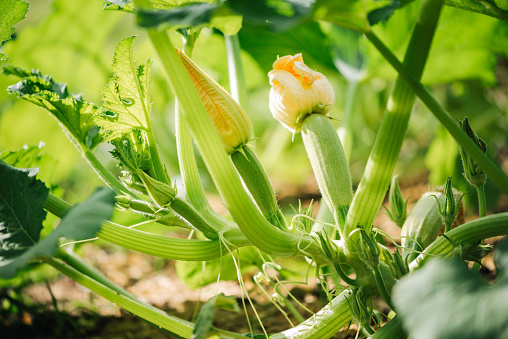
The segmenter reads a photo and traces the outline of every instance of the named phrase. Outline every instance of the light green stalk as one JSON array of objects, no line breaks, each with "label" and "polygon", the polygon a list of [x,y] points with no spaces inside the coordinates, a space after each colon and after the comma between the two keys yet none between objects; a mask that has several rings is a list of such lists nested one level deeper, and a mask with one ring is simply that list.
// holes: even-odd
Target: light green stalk
[{"label": "light green stalk", "polygon": [[307,252],[319,256],[320,252],[317,244],[307,237],[303,237],[299,234],[283,232],[267,222],[243,188],[241,181],[231,161],[225,151],[218,134],[209,118],[189,77],[166,33],[148,29],[148,34],[160,58],[162,65],[168,76],[169,83],[180,101],[186,119],[190,126],[206,165],[231,215],[249,241],[261,250],[272,255],[287,256],[300,254],[300,248],[306,248]]},{"label": "light green stalk", "polygon": [[488,157],[481,150],[458,125],[456,120],[452,117],[413,74],[409,70],[406,65],[402,64],[384,44],[373,32],[365,33],[366,36],[391,65],[397,70],[398,74],[411,88],[419,98],[448,131],[460,145],[488,176],[502,192],[508,195],[508,176]]},{"label": "light green stalk", "polygon": [[[380,208],[387,191],[402,144],[415,98],[415,93],[399,75],[396,82],[393,92],[388,101],[387,108],[384,115],[363,176],[356,193],[347,217],[345,232],[346,238],[355,228],[359,227],[370,230],[375,217]],[[444,0],[423,0],[417,20],[404,60],[404,66],[417,80],[421,77],[442,6]]]},{"label": "light green stalk", "polygon": [[244,73],[241,58],[241,50],[238,37],[237,35],[226,35],[225,38],[227,52],[228,64],[229,82],[231,94],[232,96],[246,112],[248,109],[248,99]]},{"label": "light green stalk", "polygon": [[[333,214],[341,232],[342,233],[348,209],[353,198],[351,178],[347,161],[339,138],[334,127],[326,116],[319,114],[311,114],[304,119],[302,126],[302,137],[320,190],[323,197]],[[345,235],[341,234],[341,239]]]}]

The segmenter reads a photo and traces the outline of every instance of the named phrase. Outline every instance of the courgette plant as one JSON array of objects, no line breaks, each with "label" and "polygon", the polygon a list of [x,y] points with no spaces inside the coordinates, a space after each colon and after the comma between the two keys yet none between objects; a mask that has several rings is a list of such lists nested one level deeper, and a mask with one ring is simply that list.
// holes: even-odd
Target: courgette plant
[{"label": "courgette plant", "polygon": [[[488,287],[478,276],[479,262],[492,248],[484,244],[485,239],[508,233],[508,212],[486,215],[484,186],[487,178],[504,194],[508,195],[508,177],[486,154],[486,142],[477,136],[466,118],[457,123],[421,81],[444,4],[507,21],[506,2],[498,1],[421,0],[402,61],[375,32],[374,25],[390,25],[389,17],[412,1],[327,1],[258,1],[236,0],[206,2],[129,0],[105,2],[105,8],[134,16],[155,49],[157,63],[165,72],[168,87],[175,96],[176,149],[185,195],[178,194],[174,178],[161,159],[152,121],[151,73],[153,62],[136,63],[133,56],[135,36],[122,39],[116,48],[112,65],[113,76],[101,92],[102,105],[98,106],[70,92],[68,86],[37,70],[4,64],[3,73],[21,80],[7,88],[9,93],[43,108],[57,119],[67,135],[108,188],[99,188],[87,201],[73,206],[52,193],[37,176],[39,163],[24,150],[2,153],[0,164],[0,278],[10,279],[31,262],[44,262],[84,286],[130,312],[182,338],[245,338],[240,334],[213,327],[215,308],[237,309],[235,300],[219,294],[202,306],[195,323],[172,316],[144,302],[111,281],[67,247],[60,247],[61,238],[81,240],[97,237],[109,243],[146,254],[183,261],[208,262],[226,255],[233,255],[243,248],[255,248],[262,264],[254,280],[260,288],[262,279],[272,282],[276,293],[269,298],[282,313],[285,306],[300,322],[281,333],[268,333],[261,324],[262,334],[250,333],[250,337],[289,338],[330,338],[354,321],[363,333],[374,338],[406,338],[411,333],[418,338],[481,337],[507,337],[506,317],[495,300],[506,294],[506,243],[496,252],[499,269],[497,283]],[[361,61],[357,69],[338,64],[349,84],[340,136],[328,115],[338,95],[326,77],[304,61],[305,55],[273,55],[273,68],[268,74],[271,90],[266,100],[273,115],[293,136],[300,133],[322,197],[317,218],[313,218],[313,207],[301,209],[291,221],[280,209],[273,187],[256,151],[252,122],[246,112],[248,95],[241,63],[239,34],[242,22],[268,26],[276,31],[289,31],[314,20],[330,30],[332,48],[340,51],[341,39],[371,44],[398,74],[360,182],[354,190],[348,160],[355,147],[351,137],[356,127],[351,123],[352,105],[362,98],[355,93],[362,78]],[[450,177],[443,189],[425,193],[409,213],[394,172],[417,96],[458,143],[466,180],[478,190],[479,219],[463,223],[460,216],[462,194],[453,189]],[[272,272],[278,269],[276,257],[303,257],[312,263],[322,283],[330,276],[344,289],[327,292],[330,303],[306,319],[295,310],[291,296]],[[232,96],[191,59],[203,27],[213,27],[225,36]],[[115,209],[132,210],[159,224],[186,228],[200,236],[183,239],[153,234],[108,221]],[[389,188],[389,216],[401,228],[402,242],[393,251],[380,242],[374,222]],[[23,18],[29,6],[19,0],[5,0],[0,5],[1,41],[9,39],[14,30],[11,26]],[[230,216],[218,215],[210,205],[201,181],[193,141]],[[119,177],[108,170],[97,155],[97,146],[108,142],[122,170]],[[391,311],[384,326],[375,321],[372,299],[380,296]],[[48,212],[62,219],[57,229],[41,238],[42,223]],[[177,49],[170,36],[183,39],[182,49]],[[450,309],[448,313],[434,311],[442,307]],[[465,261],[476,262],[470,270]],[[484,323],[477,319],[492,318]]]}]

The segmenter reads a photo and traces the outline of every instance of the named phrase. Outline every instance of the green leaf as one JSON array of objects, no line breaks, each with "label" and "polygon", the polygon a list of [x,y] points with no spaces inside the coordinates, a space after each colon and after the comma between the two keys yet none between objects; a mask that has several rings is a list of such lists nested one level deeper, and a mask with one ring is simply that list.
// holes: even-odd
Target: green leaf
[{"label": "green leaf", "polygon": [[6,66],[3,70],[5,74],[17,76],[24,79],[17,83],[8,87],[8,92],[37,105],[49,111],[65,128],[72,140],[83,147],[92,149],[101,142],[101,138],[99,134],[99,128],[93,124],[93,115],[99,111],[99,108],[81,99],[79,95],[75,96],[68,93],[66,84],[54,81],[51,76],[42,75],[39,70],[31,70],[23,69],[18,67]]},{"label": "green leaf", "polygon": [[[58,227],[46,237],[37,243],[33,242],[31,247],[27,249],[20,255],[8,261],[4,260],[0,269],[0,278],[7,279],[14,277],[19,270],[23,268],[32,260],[37,258],[51,256],[55,254],[58,249],[59,239],[63,237],[68,239],[83,240],[93,238],[100,229],[103,222],[112,216],[115,200],[115,194],[112,190],[105,188],[98,188],[85,202],[76,205],[66,211]],[[37,211],[43,211],[41,204],[37,204]],[[30,214],[27,210],[23,212]]]},{"label": "green leaf", "polygon": [[36,179],[38,171],[36,168],[26,169],[21,170],[10,166],[0,160],[0,261],[4,261],[10,259],[19,255],[25,251],[31,246],[38,242],[40,233],[42,229],[42,223],[46,216],[46,212],[42,209],[47,198],[49,190],[42,182]]},{"label": "green leaf", "polygon": [[508,1],[504,0],[490,0],[492,1],[484,0],[446,0],[445,4],[448,6],[457,8],[473,12],[479,13],[499,19],[504,21],[508,21]]},{"label": "green leaf", "polygon": [[41,142],[38,146],[28,146],[26,145],[15,151],[6,150],[0,153],[0,159],[12,167],[21,168],[28,168],[37,167],[39,170],[37,176],[37,178],[47,183],[49,180],[57,162],[54,158],[44,152],[43,148],[45,144]]},{"label": "green leaf", "polygon": [[242,26],[242,16],[232,10],[222,2],[211,3],[203,2],[174,1],[166,6],[158,6],[152,3],[154,8],[160,8],[156,11],[152,10],[139,10],[137,14],[137,22],[139,26],[150,28],[157,27],[161,25],[168,25],[174,29],[183,28],[206,26],[217,28],[225,35],[233,35],[237,33]]},{"label": "green leaf", "polygon": [[150,110],[151,106],[150,97],[150,72],[152,67],[152,63],[149,59],[143,64],[136,66],[133,54],[133,44],[135,37],[133,36],[120,41],[115,51],[112,69],[114,76],[102,91],[103,107],[104,111],[94,117],[94,122],[101,127],[104,134],[105,141],[119,140],[122,139],[124,134],[128,134],[134,129],[138,129],[146,131],[150,131]]},{"label": "green leaf", "polygon": [[[326,44],[326,37],[321,30],[318,24],[314,22],[310,22],[283,33],[275,33],[271,31],[266,27],[258,27],[247,25],[239,32],[240,43],[243,50],[247,51],[260,66],[265,74],[271,70],[274,62],[278,56],[291,55],[302,53],[304,61],[313,68],[319,68],[324,73],[323,66],[335,70],[333,62]],[[318,62],[321,66],[316,65]]]},{"label": "green leaf", "polygon": [[499,266],[499,273],[496,283],[490,285],[476,272],[470,271],[465,263],[457,259],[449,261],[435,260],[431,261],[422,268],[402,279],[393,289],[393,299],[397,308],[397,314],[402,316],[403,322],[408,331],[412,332],[415,339],[425,338],[444,339],[461,338],[465,339],[490,338],[508,338],[508,323],[506,319],[506,299],[508,295],[508,260],[508,243],[505,239],[499,246],[496,255],[496,260]]},{"label": "green leaf", "polygon": [[254,26],[266,26],[275,31],[285,31],[295,27],[302,23],[310,17],[312,13],[311,1],[279,0],[258,0],[254,1],[234,0],[229,0],[229,5],[232,10],[242,15],[245,21]]},{"label": "green leaf", "polygon": [[122,165],[131,172],[135,174],[137,170],[149,170],[151,167],[151,159],[146,139],[143,135],[144,132],[139,130],[133,130],[131,134],[124,135],[122,139],[111,141],[115,148],[110,153],[121,162]]},{"label": "green leaf", "polygon": [[[5,41],[10,39],[15,29],[12,26],[24,18],[28,10],[28,4],[22,1],[18,0],[4,0],[0,2],[0,45]],[[0,53],[0,66],[6,61],[10,58],[4,54]]]},{"label": "green leaf", "polygon": [[198,314],[196,319],[196,323],[191,339],[205,339],[208,333],[212,327],[214,317],[216,309],[219,308],[231,311],[238,312],[240,311],[239,307],[236,301],[236,298],[232,296],[228,297],[222,293],[215,296],[208,300],[202,307]]},{"label": "green leaf", "polygon": [[373,0],[317,0],[315,4],[314,17],[315,19],[325,21],[356,30],[360,32],[367,32],[370,28],[370,23],[368,17],[369,13],[377,9],[392,5],[392,1],[388,0],[381,0],[377,1]]}]

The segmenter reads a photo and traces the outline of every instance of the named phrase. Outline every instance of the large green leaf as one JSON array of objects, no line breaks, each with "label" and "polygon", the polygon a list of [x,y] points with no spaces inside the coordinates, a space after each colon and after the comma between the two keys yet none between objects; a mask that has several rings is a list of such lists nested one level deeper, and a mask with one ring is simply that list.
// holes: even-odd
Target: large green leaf
[{"label": "large green leaf", "polygon": [[40,233],[42,229],[42,223],[46,216],[43,206],[47,198],[49,191],[42,182],[36,179],[38,170],[36,168],[20,170],[10,166],[0,160],[0,261],[4,261],[10,259],[19,255],[25,251],[31,246],[38,242]]},{"label": "large green leaf", "polygon": [[49,111],[65,128],[73,141],[84,147],[92,149],[101,141],[98,127],[93,124],[93,116],[100,109],[94,105],[82,100],[80,96],[76,96],[69,94],[66,84],[54,81],[51,76],[43,75],[37,70],[29,70],[16,67],[8,66],[4,68],[4,73],[10,75],[15,75],[23,79],[19,82],[8,87],[9,93],[16,95],[20,98],[33,103]]},{"label": "large green leaf", "polygon": [[31,168],[35,167],[39,169],[37,176],[37,178],[47,183],[50,179],[57,162],[54,158],[44,152],[44,143],[41,142],[38,146],[28,146],[26,145],[15,151],[11,151],[7,150],[0,153],[0,159],[11,166],[18,168]]},{"label": "large green leaf", "polygon": [[[33,239],[24,239],[20,245],[23,246],[24,251],[15,258],[9,257],[9,260],[2,260],[0,268],[0,278],[9,279],[15,276],[19,270],[23,268],[32,260],[37,258],[51,256],[55,254],[58,248],[60,238],[64,238],[78,240],[83,240],[93,238],[100,229],[103,222],[111,217],[115,202],[115,194],[112,190],[105,188],[99,188],[91,195],[89,199],[82,203],[74,206],[65,213],[58,227],[46,237],[37,242],[42,220],[38,220],[20,225],[20,228],[24,231],[32,230],[37,236],[37,240]],[[16,217],[24,214],[27,215],[45,213],[42,208],[41,201],[43,205],[46,200],[42,201],[41,197],[37,195],[34,199],[39,203],[35,205],[29,211],[27,207],[29,201],[26,196],[20,197],[18,202],[21,206],[21,210],[17,210]],[[14,169],[19,173],[18,176],[25,175],[26,177],[26,172]],[[22,186],[16,188],[22,190]]]},{"label": "large green leaf", "polygon": [[506,310],[506,302],[508,295],[508,243],[505,239],[499,246],[496,255],[496,261],[499,266],[497,282],[490,285],[476,272],[471,271],[464,262],[458,260],[444,261],[438,259],[431,261],[421,269],[400,280],[393,290],[393,297],[397,310],[397,314],[401,316],[408,331],[413,333],[415,339],[431,338],[438,339],[450,339],[454,338],[473,339],[508,338],[508,324]]},{"label": "large green leaf", "polygon": [[[28,10],[28,4],[22,1],[18,0],[2,0],[0,3],[0,45],[5,41],[10,39],[15,29],[11,26],[23,19],[25,15]],[[0,54],[0,65],[9,59],[9,57],[1,53]]]},{"label": "large green leaf", "polygon": [[119,140],[123,138],[124,134],[129,134],[132,130],[137,129],[148,131],[150,128],[150,111],[151,107],[150,96],[150,74],[152,66],[152,62],[148,60],[143,64],[136,66],[133,54],[133,45],[135,37],[133,36],[120,41],[115,51],[112,68],[114,76],[102,91],[103,107],[104,111],[94,117],[95,123],[101,127],[104,133],[104,137],[106,141]]}]

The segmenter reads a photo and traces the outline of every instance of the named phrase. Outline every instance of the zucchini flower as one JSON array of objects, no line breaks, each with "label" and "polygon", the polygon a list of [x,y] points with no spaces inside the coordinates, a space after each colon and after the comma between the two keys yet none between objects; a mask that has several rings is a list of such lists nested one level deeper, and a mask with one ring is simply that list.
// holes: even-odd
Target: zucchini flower
[{"label": "zucchini flower", "polygon": [[219,133],[227,153],[230,154],[241,148],[250,141],[252,134],[252,125],[250,119],[240,105],[233,99],[229,93],[214,80],[210,77],[200,68],[182,51],[177,49],[178,54],[189,74],[203,104],[209,116]]},{"label": "zucchini flower", "polygon": [[304,63],[301,53],[294,56],[289,55],[278,58],[273,65],[273,70],[268,73],[270,83],[272,87],[270,92],[269,101],[269,107],[275,119],[279,121],[292,132],[300,132],[303,121],[307,115],[316,113],[326,115],[331,109],[335,101],[335,95],[332,86],[323,74],[312,70]]}]

